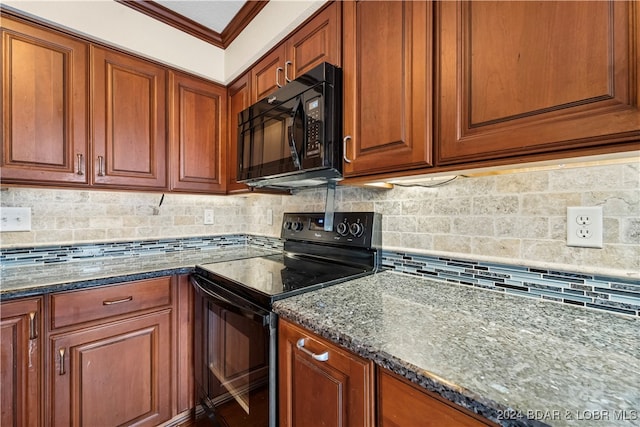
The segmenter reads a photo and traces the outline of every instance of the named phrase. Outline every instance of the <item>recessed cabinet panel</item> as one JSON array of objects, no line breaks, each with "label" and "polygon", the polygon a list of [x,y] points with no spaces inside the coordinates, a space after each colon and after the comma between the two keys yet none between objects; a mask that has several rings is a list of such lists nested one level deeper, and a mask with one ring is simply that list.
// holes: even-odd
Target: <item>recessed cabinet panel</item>
[{"label": "recessed cabinet panel", "polygon": [[116,185],[122,187],[149,187],[162,188],[166,187],[166,158],[167,154],[165,120],[165,96],[166,86],[165,69],[158,65],[110,50],[93,47],[92,51],[93,105],[94,172],[93,177],[94,184]]},{"label": "recessed cabinet panel", "polygon": [[437,79],[439,88],[438,157],[440,164],[500,158],[512,156],[600,146],[604,144],[636,140],[640,137],[639,87],[637,82],[638,8],[636,3],[623,1],[571,2],[560,1],[534,2],[439,2],[439,42]]},{"label": "recessed cabinet panel", "polygon": [[1,412],[0,425],[4,426],[27,427],[37,427],[41,425],[41,372],[42,322],[41,318],[42,300],[38,298],[6,302],[2,302],[0,306],[0,312],[2,316],[0,320],[0,378],[2,389],[0,396]]},{"label": "recessed cabinet panel", "polygon": [[238,114],[242,111],[250,106],[250,97],[251,93],[250,86],[250,73],[247,73],[237,80],[228,87],[228,121],[229,125],[228,132],[228,149],[227,154],[228,162],[227,175],[228,177],[227,192],[245,191],[250,190],[245,184],[237,183],[238,167]]},{"label": "recessed cabinet panel", "polygon": [[345,176],[355,176],[404,170],[431,165],[431,132],[432,6],[430,2],[359,1],[343,3],[344,77],[344,94]]},{"label": "recessed cabinet panel", "polygon": [[324,9],[286,41],[287,59],[290,63],[285,64],[286,77],[292,80],[310,70],[323,62],[327,62],[337,66],[341,66],[341,32],[340,34],[341,24],[340,2],[335,2]]},{"label": "recessed cabinet panel", "polygon": [[264,98],[271,93],[276,90],[285,83],[284,74],[284,47],[281,46],[264,58],[252,68],[252,97],[251,102],[254,103]]},{"label": "recessed cabinet panel", "polygon": [[170,309],[120,322],[116,322],[65,334],[55,335],[50,338],[50,377],[52,390],[51,425],[80,425],[91,426],[126,425],[155,426],[171,418],[171,366]]},{"label": "recessed cabinet panel", "polygon": [[226,88],[196,78],[172,72],[170,75],[171,99],[170,137],[172,166],[171,189],[176,190],[212,192],[224,192],[225,186],[226,162],[224,162],[226,146],[223,141],[226,136],[225,116],[226,110]]},{"label": "recessed cabinet panel", "polygon": [[2,52],[3,116],[2,179],[6,182],[34,181],[82,184],[88,183],[86,159],[88,141],[87,136],[86,108],[87,80],[86,72],[87,45],[52,31],[45,31],[37,27],[24,24],[2,15]]}]

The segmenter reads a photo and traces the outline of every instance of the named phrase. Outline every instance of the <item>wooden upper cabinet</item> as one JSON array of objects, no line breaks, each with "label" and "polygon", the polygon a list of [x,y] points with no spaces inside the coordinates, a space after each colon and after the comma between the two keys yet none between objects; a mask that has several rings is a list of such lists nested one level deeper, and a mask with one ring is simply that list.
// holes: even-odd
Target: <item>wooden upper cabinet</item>
[{"label": "wooden upper cabinet", "polygon": [[593,1],[577,2],[555,1],[536,2],[470,1],[466,2],[438,2],[438,69],[437,73],[438,97],[438,164],[444,164],[599,146],[610,143],[638,140],[640,136],[640,112],[638,108],[640,85],[638,81],[638,3],[623,1]]},{"label": "wooden upper cabinet", "polygon": [[258,62],[251,70],[251,103],[256,102],[322,62],[328,62],[336,66],[341,66],[341,32],[339,2],[332,2],[322,9],[294,33]]},{"label": "wooden upper cabinet", "polygon": [[354,176],[397,171],[430,166],[432,149],[432,46],[433,6],[431,2],[365,1],[343,2],[343,48],[344,102],[343,106],[345,145],[345,157],[344,176]]},{"label": "wooden upper cabinet", "polygon": [[11,18],[2,14],[2,95],[3,123],[2,128],[1,173],[3,182],[33,182],[81,185],[87,184],[90,170],[87,166],[88,145],[87,124],[87,44],[56,32],[39,28]]},{"label": "wooden upper cabinet", "polygon": [[124,188],[150,188],[165,189],[167,185],[166,159],[167,155],[166,122],[166,68],[148,61],[107,49],[92,46],[91,63],[93,107],[93,184],[99,186],[114,186]]},{"label": "wooden upper cabinet", "polygon": [[42,305],[41,298],[4,302],[0,304],[1,317],[0,322],[0,380],[2,385],[0,425],[5,426],[37,427],[43,425],[41,421],[42,398],[41,393],[41,354],[42,342],[41,333],[43,324],[41,315]]},{"label": "wooden upper cabinet", "polygon": [[169,112],[170,172],[171,190],[195,192],[220,193],[225,191],[226,183],[226,121],[227,93],[225,88],[214,83],[171,71],[169,75]]},{"label": "wooden upper cabinet", "polygon": [[228,162],[227,174],[228,178],[227,189],[228,192],[244,191],[249,191],[249,187],[244,184],[237,182],[238,169],[238,114],[245,109],[249,107],[251,98],[250,73],[246,73],[234,82],[228,88],[228,156],[227,154]]},{"label": "wooden upper cabinet", "polygon": [[323,62],[327,62],[337,66],[341,66],[341,12],[338,2],[334,2],[323,9],[301,28],[288,38],[285,44],[285,52],[286,60],[284,66],[284,76],[289,80],[293,80]]},{"label": "wooden upper cabinet", "polygon": [[375,425],[374,414],[374,367],[373,363],[339,347],[316,335],[292,323],[279,319],[278,355],[279,425],[283,427],[310,427],[321,426],[344,427],[362,427]]}]

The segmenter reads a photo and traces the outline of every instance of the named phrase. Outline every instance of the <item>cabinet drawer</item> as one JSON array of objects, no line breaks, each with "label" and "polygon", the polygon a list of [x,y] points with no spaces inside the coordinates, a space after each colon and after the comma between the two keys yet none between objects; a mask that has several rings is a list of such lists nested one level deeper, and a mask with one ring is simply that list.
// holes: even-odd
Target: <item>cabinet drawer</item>
[{"label": "cabinet drawer", "polygon": [[171,276],[125,283],[117,285],[51,295],[51,307],[52,329],[106,318],[152,308],[164,306],[171,303],[171,293],[170,288]]}]

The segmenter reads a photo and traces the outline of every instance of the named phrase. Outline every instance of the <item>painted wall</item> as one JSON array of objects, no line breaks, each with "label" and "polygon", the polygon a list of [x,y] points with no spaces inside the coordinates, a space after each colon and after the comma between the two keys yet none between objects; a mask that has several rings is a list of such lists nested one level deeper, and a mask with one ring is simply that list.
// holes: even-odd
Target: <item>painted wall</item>
[{"label": "painted wall", "polygon": [[[383,246],[387,248],[481,260],[545,267],[553,266],[570,271],[640,277],[640,163],[634,161],[625,164],[458,179],[446,185],[431,188],[413,187],[380,190],[351,187],[338,188],[336,195],[337,209],[347,211],[375,211],[383,214]],[[2,206],[32,206],[33,231],[0,234],[1,247],[11,247],[120,240],[135,240],[151,238],[210,235],[224,233],[246,233],[279,237],[282,212],[325,211],[325,190],[305,190],[293,196],[262,195],[230,196],[166,195],[162,206],[158,206],[161,194],[121,192],[5,188],[0,194]],[[604,206],[604,249],[566,247],[566,206]],[[214,225],[202,225],[204,209],[214,209]],[[269,208],[273,213],[273,225],[267,224]]]},{"label": "painted wall", "polygon": [[326,0],[271,0],[226,51],[221,49],[116,2],[111,0],[74,1],[70,0],[3,0],[3,5],[85,36],[195,74],[223,84],[229,83],[293,29],[323,5]]}]

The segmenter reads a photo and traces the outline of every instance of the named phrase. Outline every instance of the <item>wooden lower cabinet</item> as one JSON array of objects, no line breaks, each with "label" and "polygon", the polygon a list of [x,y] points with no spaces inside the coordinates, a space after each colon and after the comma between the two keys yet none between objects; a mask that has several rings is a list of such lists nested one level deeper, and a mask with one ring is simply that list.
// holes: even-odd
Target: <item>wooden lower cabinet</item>
[{"label": "wooden lower cabinet", "polygon": [[278,355],[279,365],[279,427],[356,426],[374,426],[374,366],[372,362],[353,354],[298,326],[280,319],[279,324]]},{"label": "wooden lower cabinet", "polygon": [[377,398],[378,404],[378,427],[404,427],[408,426],[437,427],[445,426],[450,427],[466,427],[495,426],[495,424],[459,407],[453,405],[400,377],[384,369],[379,369]]},{"label": "wooden lower cabinet", "polygon": [[23,300],[4,302],[0,305],[1,318],[0,323],[0,380],[2,391],[0,395],[1,412],[0,423],[3,427],[33,427],[42,425],[41,420],[41,353],[42,343],[41,338],[42,322],[41,318],[42,306],[42,298],[32,298]]},{"label": "wooden lower cabinet", "polygon": [[178,411],[174,392],[178,366],[176,362],[174,329],[181,326],[174,324],[175,279],[171,277],[162,277],[97,288],[53,294],[49,297],[51,331],[48,336],[47,371],[48,401],[48,424],[70,426],[155,426],[171,419]]}]

